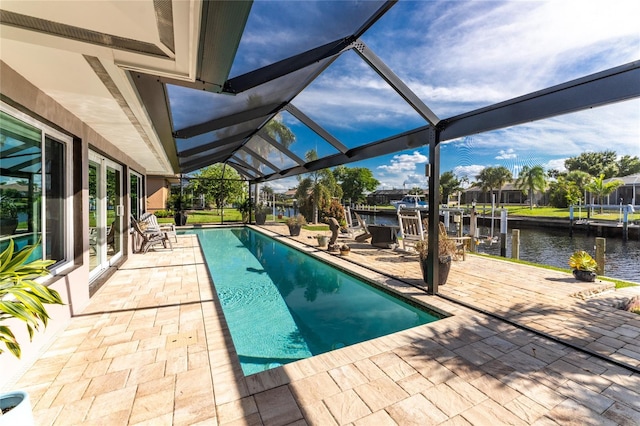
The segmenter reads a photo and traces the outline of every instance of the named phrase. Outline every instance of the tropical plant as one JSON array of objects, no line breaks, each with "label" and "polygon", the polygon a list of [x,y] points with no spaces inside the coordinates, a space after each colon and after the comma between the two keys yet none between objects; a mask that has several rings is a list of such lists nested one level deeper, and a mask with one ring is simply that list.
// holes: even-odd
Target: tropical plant
[{"label": "tropical plant", "polygon": [[238,210],[241,214],[243,222],[247,223],[249,219],[249,215],[252,209],[253,204],[251,199],[249,198],[248,198],[238,204],[237,208]]},{"label": "tropical plant", "polygon": [[[35,278],[48,275],[47,267],[53,264],[55,260],[38,260],[27,262],[30,257],[39,244],[29,245],[17,252],[14,251],[15,247],[13,239],[11,239],[8,246],[0,255],[0,342],[15,356],[20,358],[21,354],[20,344],[9,327],[1,324],[12,318],[25,322],[31,340],[41,324],[46,328],[49,317],[43,304],[64,304],[58,292],[35,281]],[[0,354],[4,352],[0,347]]]},{"label": "tropical plant", "polygon": [[[342,196],[342,190],[337,183],[334,174],[328,169],[323,169],[310,173],[300,181],[297,189],[296,194],[301,212],[305,215],[308,220],[314,223],[319,223],[319,211],[323,211],[330,206],[332,198],[340,199]],[[315,150],[309,150],[305,155],[306,162],[310,162],[318,158]]]},{"label": "tropical plant", "polygon": [[525,166],[523,167],[518,178],[516,179],[515,186],[526,194],[528,193],[529,203],[530,209],[533,210],[533,203],[534,191],[538,191],[543,192],[546,188],[546,179],[544,170],[542,166],[538,165],[533,167]]},{"label": "tropical plant", "polygon": [[580,250],[573,253],[569,260],[568,264],[572,269],[577,270],[593,272],[597,269],[597,263],[586,251]]},{"label": "tropical plant", "polygon": [[503,185],[512,180],[512,174],[505,166],[500,166],[496,167],[488,167],[482,170],[476,177],[478,184],[484,193],[489,190],[492,197],[495,188],[498,192],[497,200],[499,205],[501,201],[501,194]]},{"label": "tropical plant", "polygon": [[440,190],[443,204],[448,204],[449,200],[449,197],[457,192],[462,190],[461,182],[452,171],[448,171],[440,175]]},{"label": "tropical plant", "polygon": [[5,219],[18,219],[18,209],[16,205],[13,201],[13,199],[6,196],[0,196],[0,218]]},{"label": "tropical plant", "polygon": [[[454,240],[449,237],[443,223],[440,222],[438,240],[438,254],[439,258],[445,258],[450,256],[453,258],[457,252],[457,248]],[[428,255],[428,239],[424,239],[416,242],[415,249],[421,260],[426,260]]]},{"label": "tropical plant", "polygon": [[604,197],[610,194],[624,183],[620,180],[612,180],[608,182],[604,182],[605,178],[605,174],[600,174],[600,176],[593,179],[590,183],[585,186],[586,189],[598,198],[599,204],[601,205],[600,209],[600,213],[604,212],[602,204]]},{"label": "tropical plant", "polygon": [[299,214],[298,215],[287,218],[286,222],[288,226],[302,226],[307,224],[307,222],[303,215]]}]

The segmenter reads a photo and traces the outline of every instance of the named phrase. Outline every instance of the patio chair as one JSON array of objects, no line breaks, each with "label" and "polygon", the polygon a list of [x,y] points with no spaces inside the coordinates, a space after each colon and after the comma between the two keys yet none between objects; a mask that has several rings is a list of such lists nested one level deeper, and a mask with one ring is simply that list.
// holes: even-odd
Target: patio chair
[{"label": "patio chair", "polygon": [[161,243],[165,249],[169,243],[169,248],[173,250],[171,241],[168,237],[167,233],[162,231],[142,229],[140,224],[132,215],[131,220],[131,225],[134,232],[140,240],[139,247],[140,245],[140,252],[146,253],[151,248]]},{"label": "patio chair", "polygon": [[115,221],[111,223],[106,239],[107,247],[108,248],[110,247],[115,253],[115,238],[116,230]]},{"label": "patio chair", "polygon": [[344,208],[346,224],[347,224],[346,228],[343,228],[343,233],[350,238],[354,238],[355,234],[363,231],[362,226],[357,222],[354,226],[353,219],[351,210],[349,206],[345,206]]},{"label": "patio chair", "polygon": [[364,232],[363,234],[358,235],[355,237],[355,241],[359,242],[363,242],[372,237],[372,236],[367,227],[366,223],[357,212],[353,212],[358,222],[359,226]]},{"label": "patio chair", "polygon": [[147,223],[147,230],[156,230],[159,232],[165,232],[168,236],[172,236],[177,243],[177,235],[175,225],[170,223],[166,223],[160,224],[157,218],[154,214],[147,212],[140,217],[140,221]]},{"label": "patio chair", "polygon": [[397,214],[400,230],[400,235],[402,239],[401,249],[406,250],[417,242],[425,239],[426,233],[419,210],[404,210],[400,209]]}]

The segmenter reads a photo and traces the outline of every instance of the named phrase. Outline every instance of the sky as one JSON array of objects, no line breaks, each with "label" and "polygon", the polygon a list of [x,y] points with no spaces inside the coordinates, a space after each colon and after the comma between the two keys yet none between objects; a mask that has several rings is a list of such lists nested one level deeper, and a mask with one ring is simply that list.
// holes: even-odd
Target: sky
[{"label": "sky", "polygon": [[[367,45],[441,120],[640,59],[640,4],[637,0],[579,1],[400,1],[361,37]],[[547,169],[563,170],[565,159],[589,151],[615,150],[618,155],[640,156],[640,99],[624,102],[446,142],[441,145],[441,172],[451,171],[472,181],[485,166],[506,166],[516,177],[523,166],[541,165]],[[410,107],[354,52],[346,52],[293,100],[293,104],[318,123],[349,148],[423,126],[428,124]],[[231,76],[332,40],[353,29],[339,18],[354,13],[365,16],[377,7],[372,1],[359,3],[296,1],[275,2],[255,1]],[[426,187],[425,166],[428,161],[428,146],[347,165],[351,167],[368,167],[380,182],[379,189]],[[335,151],[287,113],[280,117],[296,134],[296,148],[300,154],[311,147],[328,155]],[[279,193],[298,184],[295,177],[268,182]],[[334,18],[331,22],[322,16],[330,12]]]}]

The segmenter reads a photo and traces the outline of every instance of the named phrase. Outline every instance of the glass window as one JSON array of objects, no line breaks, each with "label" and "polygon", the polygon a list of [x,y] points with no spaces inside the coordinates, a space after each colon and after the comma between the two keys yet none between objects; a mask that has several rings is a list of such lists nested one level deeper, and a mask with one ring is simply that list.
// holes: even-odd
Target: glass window
[{"label": "glass window", "polygon": [[12,238],[18,249],[41,240],[42,244],[32,255],[32,259],[53,259],[59,265],[67,260],[69,242],[66,230],[66,193],[67,189],[66,168],[66,145],[48,134],[48,130],[37,123],[28,123],[8,112],[0,111],[0,249],[4,250]]},{"label": "glass window", "polygon": [[143,198],[142,187],[142,176],[134,172],[130,172],[130,198],[131,214],[137,219],[139,219],[142,213],[142,202]]},{"label": "glass window", "polygon": [[65,258],[64,249],[65,222],[65,187],[64,178],[65,174],[64,153],[64,144],[63,144],[46,136],[45,141],[45,194],[46,206],[45,210],[47,238],[46,242],[45,259],[61,260]]}]

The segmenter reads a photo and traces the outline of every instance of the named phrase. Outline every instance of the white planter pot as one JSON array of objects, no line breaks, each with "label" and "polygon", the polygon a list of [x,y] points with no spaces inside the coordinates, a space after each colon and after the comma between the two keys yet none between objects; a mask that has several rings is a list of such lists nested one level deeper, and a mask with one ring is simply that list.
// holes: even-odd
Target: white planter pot
[{"label": "white planter pot", "polygon": [[16,406],[14,408],[0,417],[0,426],[18,425],[23,426],[34,426],[34,422],[30,400],[28,394],[24,391],[19,390],[0,394],[0,408],[3,409],[10,406]]}]

